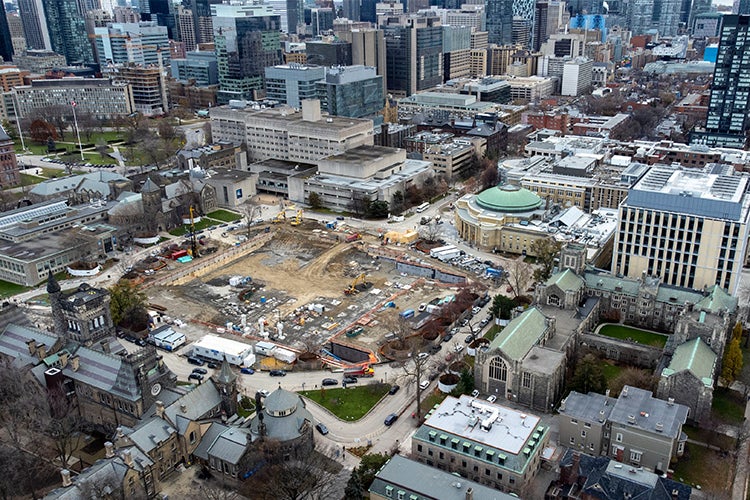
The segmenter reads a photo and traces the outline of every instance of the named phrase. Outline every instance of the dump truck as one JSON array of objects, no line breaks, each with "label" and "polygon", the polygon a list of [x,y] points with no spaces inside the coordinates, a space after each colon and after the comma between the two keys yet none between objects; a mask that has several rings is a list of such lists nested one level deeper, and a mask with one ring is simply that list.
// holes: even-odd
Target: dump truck
[{"label": "dump truck", "polygon": [[374,376],[374,370],[368,366],[364,365],[366,366],[347,368],[344,371],[344,376],[348,376],[363,377],[368,378]]}]

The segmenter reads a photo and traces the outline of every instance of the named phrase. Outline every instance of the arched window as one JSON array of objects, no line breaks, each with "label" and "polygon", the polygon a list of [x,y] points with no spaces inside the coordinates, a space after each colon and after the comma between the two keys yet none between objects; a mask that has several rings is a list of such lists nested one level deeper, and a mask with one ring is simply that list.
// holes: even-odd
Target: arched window
[{"label": "arched window", "polygon": [[489,368],[489,377],[503,382],[507,382],[507,366],[504,360],[500,357],[496,357],[491,360]]},{"label": "arched window", "polygon": [[560,297],[554,294],[551,294],[548,298],[548,305],[556,306],[560,306]]}]

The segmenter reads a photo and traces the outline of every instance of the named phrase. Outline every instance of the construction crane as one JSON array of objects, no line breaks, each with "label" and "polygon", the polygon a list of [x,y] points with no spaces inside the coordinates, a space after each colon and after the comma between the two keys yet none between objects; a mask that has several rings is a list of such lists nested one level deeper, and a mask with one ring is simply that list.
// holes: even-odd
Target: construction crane
[{"label": "construction crane", "polygon": [[297,210],[296,214],[290,223],[293,226],[299,226],[302,222],[303,215],[303,211],[304,210],[301,209]]},{"label": "construction crane", "polygon": [[282,211],[278,213],[274,219],[273,218],[272,223],[281,223],[285,221],[286,219],[286,214],[285,210],[282,210]]},{"label": "construction crane", "polygon": [[191,245],[191,257],[195,258],[199,257],[196,241],[196,236],[194,218],[194,208],[192,205],[189,207],[190,223]]},{"label": "construction crane", "polygon": [[352,295],[357,293],[360,291],[356,287],[360,284],[365,284],[366,273],[362,273],[355,278],[349,286],[344,292],[347,295]]}]

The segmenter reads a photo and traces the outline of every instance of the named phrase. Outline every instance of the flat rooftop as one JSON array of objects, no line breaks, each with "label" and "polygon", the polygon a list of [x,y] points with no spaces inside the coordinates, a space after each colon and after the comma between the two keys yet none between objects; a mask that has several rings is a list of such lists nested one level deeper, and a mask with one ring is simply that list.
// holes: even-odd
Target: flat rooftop
[{"label": "flat rooftop", "polygon": [[470,439],[515,455],[519,454],[541,421],[539,417],[465,395],[459,398],[447,397],[426,421],[426,426]]}]

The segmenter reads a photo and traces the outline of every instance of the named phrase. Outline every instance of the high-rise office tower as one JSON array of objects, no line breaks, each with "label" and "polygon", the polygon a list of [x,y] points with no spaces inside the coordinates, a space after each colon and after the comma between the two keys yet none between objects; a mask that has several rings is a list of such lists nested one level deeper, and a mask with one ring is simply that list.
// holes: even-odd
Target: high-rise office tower
[{"label": "high-rise office tower", "polygon": [[107,27],[95,28],[96,50],[100,63],[124,64],[131,63],[143,66],[157,66],[159,62],[158,52],[161,51],[162,64],[168,66],[170,62],[169,43],[166,27],[157,25],[155,21],[143,21],[139,23],[112,23]]},{"label": "high-rise office tower", "polygon": [[378,113],[384,108],[383,78],[377,75],[375,67],[361,66],[332,67],[326,72],[325,79],[317,82],[316,86],[322,109],[331,115],[355,118],[378,118]]},{"label": "high-rise office tower", "polygon": [[377,6],[378,0],[361,0],[360,5],[360,20],[369,22],[373,24],[373,25],[377,25]]},{"label": "high-rise office tower", "polygon": [[639,278],[643,275],[659,276],[664,284],[697,289],[717,285],[732,294],[736,293],[742,268],[746,257],[748,241],[748,179],[731,171],[717,174],[694,168],[677,169],[664,167],[652,167],[640,180],[629,189],[627,198],[619,207],[619,224],[615,236],[613,252],[613,272],[632,278]]},{"label": "high-rise office tower", "polygon": [[710,96],[705,131],[691,133],[691,142],[717,146],[744,148],[747,141],[747,133],[750,126],[749,110],[750,102],[750,32],[750,16],[728,15],[723,17],[718,50]]},{"label": "high-rise office tower", "polygon": [[750,15],[750,0],[736,0],[733,4],[733,13],[740,15]]},{"label": "high-rise office tower", "polygon": [[532,42],[531,46],[534,51],[539,51],[541,47],[541,44],[545,42],[548,36],[548,21],[549,3],[546,1],[537,1],[535,8],[534,23],[532,33]]},{"label": "high-rise office tower", "polygon": [[355,21],[360,21],[360,0],[343,0],[343,14],[345,18]]},{"label": "high-rise office tower", "polygon": [[690,12],[688,22],[688,28],[692,34],[695,27],[694,25],[696,17],[702,14],[711,13],[711,0],[693,0],[692,4],[690,8]]},{"label": "high-rise office tower", "polygon": [[256,97],[255,92],[263,88],[264,68],[282,63],[280,39],[280,16],[273,13],[273,7],[266,5],[236,5],[218,4],[212,6],[214,37],[218,64],[220,89],[216,97],[220,103],[225,103],[232,99],[252,99]]},{"label": "high-rise office tower", "polygon": [[682,6],[682,0],[635,0],[628,3],[626,20],[628,26],[634,35],[643,34],[650,30],[657,30],[660,36],[672,36],[677,35],[681,18]]},{"label": "high-rise office tower", "polygon": [[196,43],[209,43],[213,42],[213,33],[211,13],[211,5],[216,4],[220,4],[222,0],[183,0],[183,5],[192,12],[193,18],[194,28]]},{"label": "high-rise office tower", "polygon": [[84,15],[79,9],[76,0],[42,0],[52,51],[65,56],[67,64],[90,64],[94,62],[93,50],[86,31]]},{"label": "high-rise office tower", "polygon": [[335,14],[332,8],[304,8],[304,15],[305,33],[316,37],[333,30],[333,22]]},{"label": "high-rise office tower", "polygon": [[304,17],[305,11],[304,4],[304,0],[286,0],[287,22],[289,34],[298,33],[304,29]]},{"label": "high-rise office tower", "polygon": [[14,53],[12,41],[4,4],[3,2],[2,10],[0,12],[0,54],[4,61],[11,61]]},{"label": "high-rise office tower", "polygon": [[352,65],[361,65],[375,67],[378,75],[382,77],[383,81],[383,91],[388,88],[386,80],[387,76],[386,49],[384,36],[384,32],[379,29],[357,29],[352,31],[340,32],[338,36],[342,39],[351,43],[352,59]]},{"label": "high-rise office tower", "polygon": [[167,27],[169,39],[174,39],[175,23],[176,22],[172,0],[145,0],[141,2],[141,17],[143,21],[154,21],[160,26]]},{"label": "high-rise office tower", "polygon": [[486,28],[488,32],[488,42],[491,44],[504,45],[510,45],[512,41],[513,0],[487,0],[486,15]]},{"label": "high-rise office tower", "polygon": [[176,40],[184,43],[186,52],[195,50],[196,44],[196,37],[194,21],[192,12],[181,5],[177,5],[175,12]]},{"label": "high-rise office tower", "polygon": [[18,0],[19,13],[20,15],[28,48],[34,50],[51,50],[52,48],[43,5],[41,0]]},{"label": "high-rise office tower", "polygon": [[386,47],[386,59],[388,91],[397,95],[408,96],[418,91],[427,89],[442,83],[443,79],[442,27],[439,18],[432,13],[426,13],[415,15],[387,16],[380,25],[384,32]]},{"label": "high-rise office tower", "polygon": [[23,54],[26,49],[26,42],[23,29],[23,25],[20,16],[16,13],[9,13],[7,16],[9,30],[14,54]]}]

